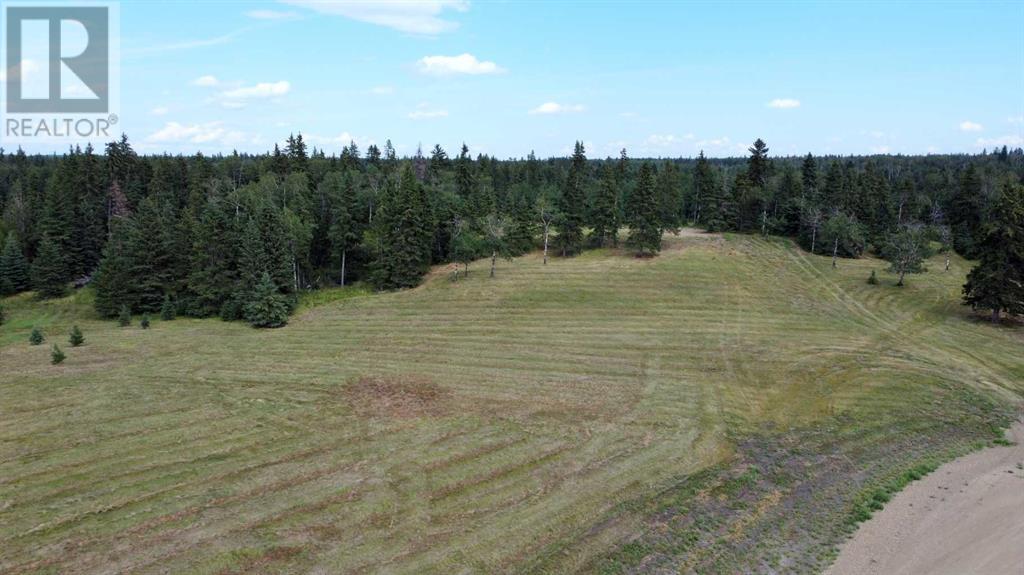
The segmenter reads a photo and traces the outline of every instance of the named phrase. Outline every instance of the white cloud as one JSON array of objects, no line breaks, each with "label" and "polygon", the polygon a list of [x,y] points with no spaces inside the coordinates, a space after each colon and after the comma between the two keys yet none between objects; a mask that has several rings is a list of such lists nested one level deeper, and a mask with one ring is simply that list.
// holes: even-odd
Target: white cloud
[{"label": "white cloud", "polygon": [[718,148],[727,147],[732,144],[730,138],[726,137],[723,137],[714,139],[704,140],[696,142],[696,146],[702,148]]},{"label": "white cloud", "polygon": [[768,102],[767,106],[771,108],[780,109],[794,109],[800,107],[801,103],[799,100],[790,98],[777,98]]},{"label": "white cloud", "polygon": [[874,146],[870,147],[871,153],[876,154],[888,154],[891,150],[890,146],[886,145],[882,145],[880,146]]},{"label": "white cloud", "polygon": [[227,99],[234,100],[256,98],[265,98],[285,95],[290,92],[291,87],[288,81],[271,82],[258,83],[252,86],[245,86],[223,92],[221,96]]},{"label": "white cloud", "polygon": [[304,7],[323,14],[346,17],[354,20],[383,26],[411,34],[434,35],[458,29],[458,23],[442,18],[446,9],[464,13],[469,7],[469,1],[463,0],[282,0],[288,4]]},{"label": "white cloud", "polygon": [[395,89],[391,86],[376,86],[369,90],[370,93],[374,95],[391,95],[395,93]]},{"label": "white cloud", "polygon": [[983,130],[983,125],[970,121],[965,120],[959,124],[959,130],[967,132],[979,132]]},{"label": "white cloud", "polygon": [[994,147],[1000,147],[1004,146],[1011,147],[1017,147],[1024,146],[1024,138],[1017,135],[1009,135],[995,138],[978,138],[976,141],[976,146],[989,148]]},{"label": "white cloud", "polygon": [[258,20],[273,20],[278,21],[299,19],[300,17],[296,12],[288,11],[281,11],[261,9],[246,12],[247,17]]},{"label": "white cloud", "polygon": [[1007,121],[1012,124],[1024,124],[1024,115],[1020,115],[1022,116],[1012,116],[1007,118]]},{"label": "white cloud", "polygon": [[229,132],[223,127],[223,123],[218,121],[209,123],[184,125],[177,122],[169,122],[161,129],[147,137],[146,141],[157,143],[190,143],[199,144],[213,142],[224,138]]},{"label": "white cloud", "polygon": [[481,75],[502,73],[506,71],[491,61],[481,61],[471,54],[464,53],[456,56],[427,56],[417,61],[417,69],[423,74],[436,76],[469,75]]},{"label": "white cloud", "polygon": [[658,134],[651,134],[645,141],[646,145],[654,147],[662,147],[660,148],[675,146],[693,140],[695,136],[692,134],[687,134],[680,137],[672,134],[666,134],[662,135]]},{"label": "white cloud", "polygon": [[214,87],[219,85],[219,81],[215,76],[211,75],[206,75],[196,78],[190,83],[195,86],[204,87]]},{"label": "white cloud", "polygon": [[448,111],[441,109],[431,109],[427,103],[422,103],[418,105],[416,110],[408,114],[408,118],[416,120],[423,119],[428,119],[439,118],[448,116]]},{"label": "white cloud", "polygon": [[582,105],[565,105],[554,102],[546,102],[528,112],[529,114],[536,115],[543,115],[569,113],[576,113],[583,112],[586,108]]},{"label": "white cloud", "polygon": [[354,141],[357,145],[363,145],[368,142],[372,144],[372,140],[368,141],[353,135],[346,131],[342,131],[338,136],[322,136],[314,134],[304,135],[304,137],[309,143],[316,144],[323,146],[332,145],[347,146]]},{"label": "white cloud", "polygon": [[151,109],[151,114],[157,116],[161,116],[166,115],[169,111],[167,107],[163,106],[159,106]]}]

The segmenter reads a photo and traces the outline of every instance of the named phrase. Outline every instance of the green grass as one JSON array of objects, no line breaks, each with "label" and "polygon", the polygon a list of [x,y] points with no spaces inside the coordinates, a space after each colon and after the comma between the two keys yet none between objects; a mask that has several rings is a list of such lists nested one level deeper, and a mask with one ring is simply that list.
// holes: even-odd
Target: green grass
[{"label": "green grass", "polygon": [[[418,289],[384,295],[354,287],[306,295],[287,328],[263,331],[217,320],[154,321],[150,330],[95,318],[88,291],[43,304],[23,295],[3,301],[10,321],[0,328],[0,572],[392,572],[396,573],[629,571],[647,557],[686,571],[685,551],[714,534],[706,564],[725,571],[739,560],[738,541],[756,545],[745,553],[783,566],[795,556],[810,568],[827,559],[834,527],[842,532],[863,491],[932,455],[947,458],[991,439],[1024,394],[1024,335],[973,320],[957,301],[968,263],[956,258],[947,274],[938,261],[900,290],[878,260],[841,261],[839,269],[779,238],[688,236],[670,239],[662,256],[644,261],[608,250],[542,265],[537,253],[499,264],[497,279],[489,279],[482,261],[456,283],[441,269]],[[750,535],[784,522],[772,513],[792,499],[798,511],[813,502],[798,488],[804,474],[774,468],[774,461],[813,461],[832,453],[842,453],[866,474],[855,483],[830,486],[835,514],[822,514],[797,554],[788,541]],[[28,346],[30,327],[39,325],[69,356],[60,366],[49,365],[49,346]],[[656,537],[659,512],[681,517],[697,508],[703,511],[667,538]],[[72,323],[79,323],[87,339],[82,348],[63,346]],[[871,269],[879,270],[880,285],[865,283]]]}]

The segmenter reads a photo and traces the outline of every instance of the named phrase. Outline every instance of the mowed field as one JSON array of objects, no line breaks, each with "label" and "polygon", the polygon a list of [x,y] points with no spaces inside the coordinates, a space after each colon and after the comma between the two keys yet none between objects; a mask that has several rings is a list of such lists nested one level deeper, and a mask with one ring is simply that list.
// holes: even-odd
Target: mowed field
[{"label": "mowed field", "polygon": [[[783,239],[686,233],[668,239],[660,257],[643,260],[605,249],[542,265],[537,253],[500,263],[495,280],[480,261],[457,283],[440,268],[419,289],[380,295],[349,288],[316,295],[283,329],[263,331],[217,320],[154,321],[150,331],[95,319],[87,292],[45,304],[21,295],[4,301],[9,320],[0,331],[0,573],[445,573],[711,571],[771,566],[793,572],[826,566],[860,490],[928,457],[951,457],[995,438],[1024,397],[1024,330],[975,321],[958,302],[968,263],[955,257],[950,272],[943,272],[941,255],[900,290],[879,259],[841,260],[838,269]],[[775,465],[753,460],[767,452],[848,460],[865,471],[816,500],[826,487],[801,489],[803,472],[760,493],[752,482],[732,483],[738,470]],[[799,517],[826,518],[811,531],[778,529]],[[74,321],[85,331],[86,345],[70,349],[66,333]],[[49,344],[55,341],[69,354],[63,365],[49,365]],[[41,347],[26,343],[31,325],[42,326],[48,339]],[[865,283],[871,269],[878,270],[881,286]],[[759,527],[777,534],[778,541],[757,536]]]}]

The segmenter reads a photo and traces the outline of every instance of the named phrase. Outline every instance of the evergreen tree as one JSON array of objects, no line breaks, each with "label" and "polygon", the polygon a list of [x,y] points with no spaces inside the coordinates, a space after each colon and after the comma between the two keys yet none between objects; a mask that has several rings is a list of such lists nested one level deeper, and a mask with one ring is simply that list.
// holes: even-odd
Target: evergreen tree
[{"label": "evergreen tree", "polygon": [[105,247],[97,274],[93,282],[95,293],[94,307],[102,317],[116,317],[123,305],[133,305],[136,298],[135,286],[133,273],[135,222],[132,217],[118,217],[112,219],[110,236]]},{"label": "evergreen tree", "polygon": [[976,258],[981,254],[978,245],[982,241],[984,215],[982,194],[983,184],[981,176],[974,164],[970,162],[961,176],[958,188],[950,203],[949,218],[953,236],[953,246],[956,251],[967,258]]},{"label": "evergreen tree", "polygon": [[644,162],[641,166],[637,187],[630,196],[628,209],[630,230],[627,244],[637,250],[639,256],[645,256],[649,251],[652,255],[660,251],[661,245],[662,230],[660,224],[659,206],[656,194],[653,168],[649,162]]},{"label": "evergreen tree", "polygon": [[592,230],[591,235],[595,245],[601,247],[615,243],[619,225],[618,218],[618,179],[612,166],[609,161],[603,165],[600,172],[600,181],[594,196],[591,212]]},{"label": "evergreen tree", "polygon": [[176,307],[169,295],[166,294],[160,310],[160,316],[163,321],[170,321],[175,319],[176,315]]},{"label": "evergreen tree", "polygon": [[118,318],[118,323],[120,327],[127,327],[131,322],[131,312],[129,306],[123,305],[120,310]]},{"label": "evergreen tree", "polygon": [[47,236],[43,237],[35,260],[32,265],[32,284],[39,298],[44,299],[64,297],[67,293],[67,285],[68,281],[65,263],[57,243],[52,240]]},{"label": "evergreen tree", "polygon": [[583,226],[585,222],[586,182],[586,172],[587,168],[585,150],[582,142],[577,141],[575,147],[569,172],[563,191],[560,204],[561,216],[559,226],[558,243],[563,256],[575,255],[582,248],[583,238]]},{"label": "evergreen tree", "polygon": [[62,363],[66,358],[66,356],[56,343],[53,343],[51,351],[51,364],[56,365]]},{"label": "evergreen tree", "polygon": [[5,311],[3,307],[2,302],[0,302],[0,325],[4,325],[3,324],[6,320],[6,318]]},{"label": "evergreen tree", "polygon": [[188,280],[188,290],[191,295],[188,313],[201,317],[206,317],[218,314],[226,301],[231,299],[236,290],[239,279],[238,267],[240,235],[238,218],[232,217],[225,209],[225,199],[221,197],[213,197],[207,201],[195,228],[192,243]]},{"label": "evergreen tree", "polygon": [[144,314],[142,318],[140,323],[140,327],[145,330],[150,328],[150,319],[148,314]]},{"label": "evergreen tree", "polygon": [[72,347],[78,347],[84,343],[84,336],[78,325],[74,325],[71,330],[69,336],[69,342]]},{"label": "evergreen tree", "polygon": [[1024,186],[1008,181],[1003,184],[999,198],[985,227],[978,249],[981,254],[979,264],[971,270],[963,289],[965,303],[975,309],[990,310],[993,322],[999,321],[1001,312],[1012,314],[1024,314]]},{"label": "evergreen tree", "polygon": [[662,229],[677,232],[682,224],[684,207],[682,193],[682,186],[679,171],[674,162],[666,161],[656,176],[656,195],[659,217],[659,225]]},{"label": "evergreen tree", "polygon": [[286,299],[279,291],[267,272],[263,272],[258,282],[252,291],[244,307],[244,317],[252,326],[262,328],[274,328],[286,325],[289,311]]},{"label": "evergreen tree", "polygon": [[698,182],[701,204],[698,212],[700,220],[709,232],[719,232],[731,229],[734,218],[733,204],[718,177],[715,170],[702,154],[698,159],[697,167],[698,173],[696,178]]},{"label": "evergreen tree", "polygon": [[429,208],[422,185],[417,180],[410,165],[406,164],[402,169],[397,187],[393,189],[382,208],[381,221],[381,255],[375,279],[378,286],[383,289],[397,289],[417,286],[429,267],[432,235]]},{"label": "evergreen tree", "polygon": [[30,334],[29,341],[31,345],[38,345],[42,344],[46,340],[41,330],[37,327],[33,327]]},{"label": "evergreen tree", "polygon": [[23,254],[22,249],[15,232],[10,231],[7,236],[0,258],[0,295],[10,295],[24,291],[30,288],[29,277],[29,266]]},{"label": "evergreen tree", "polygon": [[819,200],[818,175],[818,171],[817,164],[812,154],[808,153],[804,159],[801,166],[801,172],[802,184],[804,196],[809,203],[817,204]]},{"label": "evergreen tree", "polygon": [[746,177],[747,181],[753,186],[762,189],[766,188],[770,171],[770,162],[767,156],[769,149],[765,143],[759,137],[748,150],[751,155],[748,159],[748,163]]}]

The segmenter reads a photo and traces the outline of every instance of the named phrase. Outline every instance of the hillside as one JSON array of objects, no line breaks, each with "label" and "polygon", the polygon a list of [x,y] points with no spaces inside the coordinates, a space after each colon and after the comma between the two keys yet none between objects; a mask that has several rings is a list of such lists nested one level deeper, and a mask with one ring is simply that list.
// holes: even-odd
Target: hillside
[{"label": "hillside", "polygon": [[[782,239],[688,233],[668,238],[662,255],[646,261],[604,249],[542,265],[537,253],[499,263],[497,278],[489,280],[484,261],[471,265],[469,278],[454,282],[439,268],[420,289],[384,294],[339,292],[337,301],[307,306],[283,329],[262,331],[216,320],[155,321],[150,331],[95,319],[86,292],[44,304],[21,296],[4,300],[8,321],[0,329],[0,567],[4,573],[178,572],[339,572],[454,573],[674,570],[727,571],[739,565],[812,571],[823,568],[871,494],[901,477],[991,441],[1015,413],[1024,395],[1024,331],[976,322],[958,302],[969,263],[956,257],[945,273],[938,257],[902,290],[878,259],[842,260],[838,269]],[[70,349],[65,334],[76,321],[86,334],[86,346]],[[69,358],[57,367],[48,362],[50,341],[61,343]],[[40,347],[26,344],[31,325],[43,326],[49,341]],[[866,284],[870,270],[878,270],[881,285]]]}]

